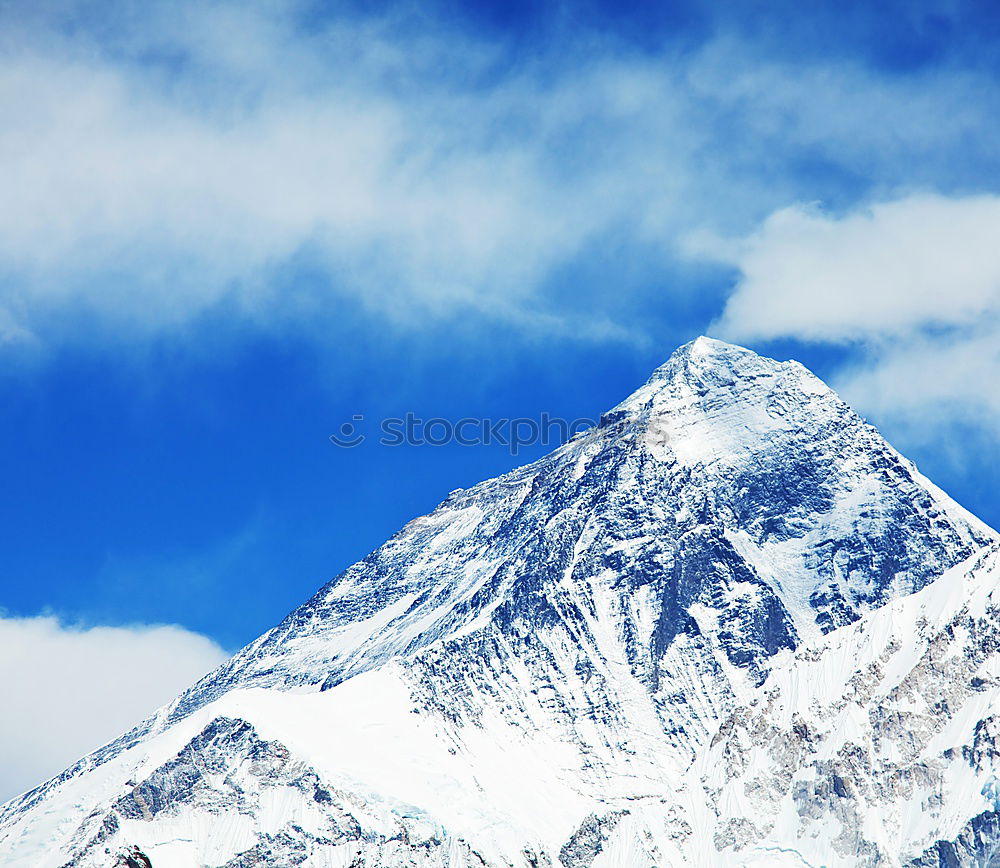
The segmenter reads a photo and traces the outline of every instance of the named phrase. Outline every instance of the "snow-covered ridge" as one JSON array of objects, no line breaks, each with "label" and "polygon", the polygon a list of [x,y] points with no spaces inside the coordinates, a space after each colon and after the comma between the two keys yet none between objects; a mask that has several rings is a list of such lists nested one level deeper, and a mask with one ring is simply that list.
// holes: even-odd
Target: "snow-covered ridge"
[{"label": "snow-covered ridge", "polygon": [[740,813],[723,809],[731,818],[716,828],[717,843],[729,837],[762,852],[796,839],[803,864],[985,865],[1000,848],[1000,838],[984,839],[969,830],[998,820],[997,750],[1000,733],[1000,547],[993,546],[951,570],[923,590],[890,603],[859,621],[779,661],[760,693],[733,710],[698,763],[705,787],[714,804],[740,804]]},{"label": "snow-covered ridge", "polygon": [[[931,484],[819,380],[795,362],[782,363],[703,337],[679,349],[642,387],[585,432],[537,462],[453,495],[329,584],[278,625],[140,727],[0,811],[0,865],[123,865],[138,852],[153,865],[547,865],[828,864],[901,864],[942,846],[968,853],[983,839],[993,763],[988,691],[975,681],[995,632],[990,610],[998,536]],[[965,665],[927,665],[925,640]],[[940,809],[930,825],[913,814],[935,797]],[[926,695],[948,689],[945,710],[927,704]],[[914,727],[931,736],[900,747]],[[960,613],[980,605],[975,623]]]}]

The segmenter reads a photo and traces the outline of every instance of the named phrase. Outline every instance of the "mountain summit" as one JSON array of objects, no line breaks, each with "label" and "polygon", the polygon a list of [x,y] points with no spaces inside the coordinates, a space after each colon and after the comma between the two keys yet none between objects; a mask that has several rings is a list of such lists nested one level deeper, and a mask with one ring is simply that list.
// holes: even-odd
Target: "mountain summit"
[{"label": "mountain summit", "polygon": [[451,496],[320,590],[313,598],[141,726],[0,811],[0,861],[5,865],[84,866],[502,866],[835,865],[968,864],[1000,844],[1000,786],[993,774],[1000,728],[991,711],[1000,677],[996,610],[997,535],[938,490],[818,379],[796,362],[778,362],[701,337],[681,348],[635,393],[546,458]]}]

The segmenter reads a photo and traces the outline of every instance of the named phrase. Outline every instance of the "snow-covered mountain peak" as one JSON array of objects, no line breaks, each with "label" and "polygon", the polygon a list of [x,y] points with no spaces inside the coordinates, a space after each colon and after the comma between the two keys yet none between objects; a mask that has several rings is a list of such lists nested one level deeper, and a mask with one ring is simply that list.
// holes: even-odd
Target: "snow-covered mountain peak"
[{"label": "snow-covered mountain peak", "polygon": [[[798,718],[816,719],[815,709],[782,709],[763,721],[768,701],[793,706],[801,692],[788,668],[807,669],[804,660],[831,660],[830,707],[848,724],[867,713],[840,702],[856,676],[836,638],[886,632],[886,611],[915,622],[892,628],[894,637],[924,630],[928,606],[946,598],[956,614],[943,628],[951,655],[967,629],[961,596],[940,587],[919,606],[895,605],[936,582],[950,582],[972,570],[986,583],[995,573],[977,561],[998,536],[931,484],[825,385],[798,363],[776,361],[702,337],[678,350],[647,382],[595,426],[531,465],[450,495],[436,510],[417,519],[140,727],[0,812],[0,863],[91,868],[137,850],[156,868],[197,865],[412,866],[563,868],[743,864],[740,847],[763,846],[760,865],[778,853],[793,854],[807,773],[823,798],[865,775],[838,770],[827,787],[827,750],[815,739],[804,747]],[[836,845],[885,854],[902,839],[873,836],[864,826]],[[745,717],[772,733],[767,752],[751,751]],[[960,831],[984,800],[978,796],[939,829]],[[987,722],[972,749],[979,763],[994,724]],[[973,632],[979,645],[993,622],[984,616]],[[946,780],[909,770],[913,780]],[[958,697],[981,696],[979,682]],[[967,559],[974,566],[941,576]]]},{"label": "snow-covered mountain peak", "polygon": [[680,347],[637,391],[603,417],[605,424],[626,419],[650,428],[650,443],[674,444],[673,455],[687,465],[735,458],[766,447],[767,441],[781,431],[807,436],[820,432],[832,420],[848,417],[856,424],[861,421],[834,392],[797,361],[780,362],[759,355],[747,349],[702,336]]},{"label": "snow-covered mountain peak", "polygon": [[[595,594],[611,593],[614,610],[643,602],[635,624],[614,623],[614,631],[636,630],[628,657],[651,684],[660,680],[661,655],[684,635],[698,635],[756,682],[763,677],[771,654],[843,623],[901,593],[915,590],[993,537],[991,532],[935,488],[815,376],[796,362],[778,362],[705,337],[682,347],[643,387],[602,418],[601,425],[534,463],[452,495],[433,512],[411,522],[379,550],[350,569],[179,701],[172,720],[237,685],[327,689],[399,655],[412,654],[477,630],[518,631],[532,622],[566,623],[595,608]],[[596,588],[613,577],[615,590]]]},{"label": "snow-covered mountain peak", "polygon": [[649,380],[663,380],[675,378],[679,376],[696,377],[702,371],[728,371],[735,376],[741,375],[741,368],[767,367],[782,364],[762,357],[748,349],[716,339],[705,336],[701,336],[675,349],[667,361],[655,370]]},{"label": "snow-covered mountain peak", "polygon": [[704,391],[714,388],[730,388],[735,391],[753,387],[755,382],[764,377],[774,377],[794,371],[796,375],[812,377],[822,388],[827,388],[796,361],[781,362],[758,354],[751,350],[713,338],[702,336],[683,345],[673,352],[667,361],[653,371],[647,383],[654,391],[668,385],[679,387],[687,386],[697,391]]}]

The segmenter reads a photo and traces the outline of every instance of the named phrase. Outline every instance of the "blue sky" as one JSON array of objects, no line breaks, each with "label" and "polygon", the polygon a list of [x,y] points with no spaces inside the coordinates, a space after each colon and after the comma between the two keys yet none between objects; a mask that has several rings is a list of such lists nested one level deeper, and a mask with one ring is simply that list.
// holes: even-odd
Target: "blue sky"
[{"label": "blue sky", "polygon": [[[1000,252],[1000,89],[996,88],[1000,13],[988,3],[322,3],[76,2],[0,3],[0,359],[0,449],[4,462],[0,647],[15,655],[26,625],[44,625],[52,650],[36,649],[48,679],[70,678],[66,647],[90,648],[114,672],[122,655],[98,626],[153,648],[148,625],[178,625],[166,640],[198,651],[146,674],[163,696],[273,624],[331,577],[448,493],[542,454],[539,447],[514,458],[502,447],[332,447],[327,437],[352,416],[595,416],[628,395],[679,344],[705,332],[806,364],[834,385],[943,488],[994,526],[1000,525]],[[37,747],[39,757],[0,784],[14,790],[93,745],[85,741]],[[149,709],[146,694],[96,714],[83,739],[107,738]],[[28,709],[39,701],[30,679],[13,696]]]}]

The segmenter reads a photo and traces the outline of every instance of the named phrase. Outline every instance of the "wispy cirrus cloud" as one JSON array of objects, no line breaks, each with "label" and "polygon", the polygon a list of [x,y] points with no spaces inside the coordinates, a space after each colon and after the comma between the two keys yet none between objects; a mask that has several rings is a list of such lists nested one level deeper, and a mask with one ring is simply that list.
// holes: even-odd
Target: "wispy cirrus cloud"
[{"label": "wispy cirrus cloud", "polygon": [[[725,233],[743,233],[768,212],[804,196],[855,198],[875,184],[901,184],[914,178],[947,186],[962,180],[948,154],[961,145],[966,164],[994,160],[985,147],[970,156],[969,141],[991,141],[997,122],[990,90],[975,73],[937,69],[909,77],[890,77],[855,63],[763,61],[743,37],[715,32],[695,50],[636,55],[594,35],[549,46],[515,62],[487,39],[401,12],[302,24],[300,6],[151,3],[90,28],[72,3],[50,16],[32,15],[8,30],[0,76],[3,205],[0,209],[0,298],[6,339],[50,339],[81,310],[137,335],[184,325],[220,303],[247,322],[291,317],[307,329],[317,313],[355,302],[409,323],[457,310],[557,327],[573,314],[548,303],[547,289],[563,268],[583,262],[626,263],[612,294],[606,284],[579,288],[592,334],[629,333],[608,323],[607,298],[663,277],[680,238],[698,226]],[[320,277],[303,293],[288,276],[301,261]],[[957,105],[946,126],[927,119]]]}]

